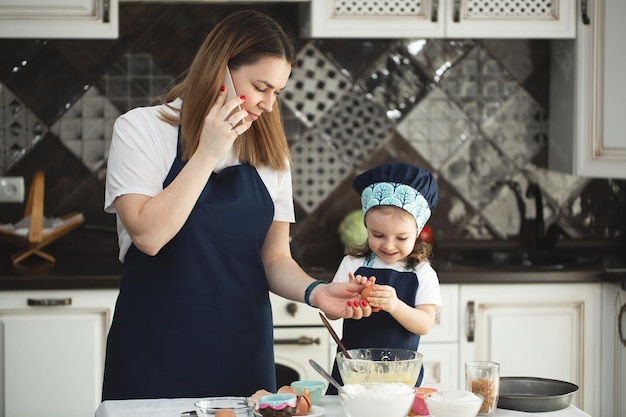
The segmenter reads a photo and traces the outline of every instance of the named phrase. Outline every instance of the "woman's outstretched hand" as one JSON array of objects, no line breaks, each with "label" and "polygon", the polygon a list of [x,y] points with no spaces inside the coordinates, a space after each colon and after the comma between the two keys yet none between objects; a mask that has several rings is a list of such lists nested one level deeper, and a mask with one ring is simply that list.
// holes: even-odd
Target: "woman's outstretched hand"
[{"label": "woman's outstretched hand", "polygon": [[349,282],[345,283],[334,282],[324,285],[317,286],[311,295],[312,300],[314,305],[318,306],[329,318],[360,319],[364,317],[369,317],[372,313],[372,309],[366,301],[360,299],[360,294],[370,281],[373,283],[376,277],[366,277],[359,275],[355,276],[351,271],[349,274]]}]

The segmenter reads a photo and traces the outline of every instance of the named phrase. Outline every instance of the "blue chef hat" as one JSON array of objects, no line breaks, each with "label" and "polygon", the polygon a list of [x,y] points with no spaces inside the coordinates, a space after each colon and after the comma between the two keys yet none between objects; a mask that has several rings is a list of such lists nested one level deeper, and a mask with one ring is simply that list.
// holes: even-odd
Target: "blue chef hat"
[{"label": "blue chef hat", "polygon": [[429,171],[405,163],[388,163],[372,168],[357,176],[352,183],[353,188],[361,197],[363,216],[371,208],[375,206],[387,205],[399,207],[410,213],[416,220],[418,236],[430,216],[431,210],[436,207],[438,199],[438,190],[435,178]]}]

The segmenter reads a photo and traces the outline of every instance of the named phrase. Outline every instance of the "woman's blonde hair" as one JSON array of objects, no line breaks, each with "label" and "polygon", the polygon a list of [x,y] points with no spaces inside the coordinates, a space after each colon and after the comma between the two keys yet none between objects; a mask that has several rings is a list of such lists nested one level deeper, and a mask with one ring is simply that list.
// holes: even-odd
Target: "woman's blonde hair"
[{"label": "woman's blonde hair", "polygon": [[[431,262],[432,258],[432,245],[430,244],[416,239],[412,252],[407,257],[405,260],[405,267],[409,269],[414,269],[420,262]],[[361,257],[367,257],[373,252],[367,240],[363,245],[359,246],[349,247],[345,248],[345,254],[350,256]],[[414,219],[412,215],[406,211],[398,207],[394,206],[381,205],[370,208],[367,212],[374,210],[391,210],[395,213],[392,215],[405,216],[409,216],[412,220]]]},{"label": "woman's blonde hair", "polygon": [[[291,66],[295,66],[296,56],[293,44],[280,25],[265,14],[250,9],[233,13],[221,21],[210,31],[193,59],[182,80],[169,89],[160,99],[161,103],[166,104],[182,97],[183,105],[180,111],[173,114],[162,112],[160,118],[173,125],[181,125],[181,147],[183,160],[188,160],[197,149],[200,135],[206,115],[217,99],[227,67],[234,71],[244,65],[251,65],[266,57],[274,57],[285,59]],[[276,100],[271,112],[264,112],[252,125],[250,129],[239,136],[235,143],[235,150],[240,160],[256,167],[266,165],[278,170],[285,170],[290,159],[289,150],[281,118],[278,100]]]}]

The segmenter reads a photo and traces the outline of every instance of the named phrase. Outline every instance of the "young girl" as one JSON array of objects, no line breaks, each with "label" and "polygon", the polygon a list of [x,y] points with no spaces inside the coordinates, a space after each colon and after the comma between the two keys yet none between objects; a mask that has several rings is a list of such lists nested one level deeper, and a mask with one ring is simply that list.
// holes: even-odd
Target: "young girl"
[{"label": "young girl", "polygon": [[[394,348],[418,350],[420,335],[428,334],[433,324],[437,310],[441,308],[441,298],[437,274],[430,264],[431,248],[430,244],[418,241],[417,237],[437,203],[437,186],[434,178],[430,172],[407,164],[393,163],[374,167],[353,179],[353,187],[360,195],[368,237],[366,243],[361,248],[349,248],[336,273],[333,282],[364,281],[367,276],[374,286],[366,299],[361,300],[362,306],[370,306],[375,313],[361,320],[344,320],[342,341],[347,349],[362,348]],[[333,368],[333,376],[341,382],[336,362]],[[327,394],[336,394],[335,388],[330,385]],[[423,368],[416,385],[420,386],[423,376]]]}]

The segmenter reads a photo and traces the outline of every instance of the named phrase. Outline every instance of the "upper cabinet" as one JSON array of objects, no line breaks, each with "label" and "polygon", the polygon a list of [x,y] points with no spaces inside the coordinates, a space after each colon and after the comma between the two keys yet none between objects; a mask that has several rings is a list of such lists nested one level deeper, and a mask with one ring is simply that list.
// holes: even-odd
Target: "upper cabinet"
[{"label": "upper cabinet", "polygon": [[0,5],[0,38],[28,38],[51,39],[57,38],[100,39],[118,38],[118,0],[56,0],[52,2],[48,0],[1,0]]},{"label": "upper cabinet", "polygon": [[370,0],[313,0],[303,6],[306,17],[302,35],[315,38],[404,38],[408,37],[449,38],[574,38],[576,34],[576,1],[561,1],[529,0],[522,2],[505,2],[498,0],[412,0],[389,2]]},{"label": "upper cabinet", "polygon": [[578,24],[578,35],[575,41],[560,40],[552,43],[551,59],[549,168],[584,177],[615,178],[626,179],[626,136],[623,132],[622,106],[626,91],[623,70],[626,66],[626,50],[623,43],[626,38],[626,3],[622,0],[594,0],[585,2]]}]

